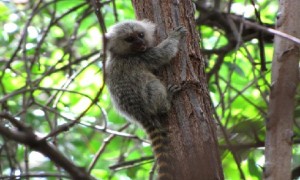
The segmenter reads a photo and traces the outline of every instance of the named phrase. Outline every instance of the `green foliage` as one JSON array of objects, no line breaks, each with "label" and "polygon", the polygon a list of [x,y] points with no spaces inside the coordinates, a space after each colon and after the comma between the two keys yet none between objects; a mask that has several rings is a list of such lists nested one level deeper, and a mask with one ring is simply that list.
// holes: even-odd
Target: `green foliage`
[{"label": "green foliage", "polygon": [[[262,146],[265,139],[265,130],[264,126],[267,115],[267,101],[270,84],[270,72],[273,53],[273,45],[266,42],[264,48],[267,68],[267,72],[262,72],[260,64],[261,57],[257,39],[253,39],[249,42],[245,42],[240,46],[235,45],[232,47],[227,46],[231,39],[228,39],[226,32],[221,28],[203,25],[200,30],[202,48],[209,50],[207,69],[207,73],[215,72],[209,77],[209,87],[211,91],[211,96],[217,116],[224,129],[223,133],[219,137],[219,142],[221,149],[224,174],[226,179],[238,180],[242,178],[239,172],[239,166],[244,175],[245,179],[262,179],[262,169],[264,158],[263,151],[256,148]],[[260,17],[263,23],[274,24],[275,14],[278,5],[277,2],[260,1],[256,8],[260,13]],[[231,13],[243,15],[247,18],[256,19],[255,13],[251,3],[245,5],[245,1],[234,1],[231,7]],[[222,48],[228,51],[225,56],[221,59],[222,54],[215,53],[218,49],[222,50]],[[221,64],[220,69],[216,71],[219,62]],[[224,8],[228,4],[224,3]],[[226,147],[226,149],[221,148]]]},{"label": "green foliage", "polygon": [[[1,55],[0,64],[1,69],[0,76],[0,91],[1,111],[6,110],[13,116],[32,128],[39,137],[44,137],[61,125],[74,120],[91,104],[97,93],[103,85],[102,65],[99,57],[102,40],[102,36],[97,19],[91,6],[84,1],[49,1],[39,4],[33,1],[22,4],[15,3],[11,2],[0,2],[0,16],[2,29],[0,29],[0,51]],[[117,130],[126,122],[113,109],[106,88],[105,87],[98,99],[98,103],[91,107],[77,125],[65,132],[61,132],[48,139],[55,144],[60,152],[79,166],[88,167],[100,147],[105,144],[105,140],[112,134],[117,134],[108,144],[92,171],[93,175],[100,179],[115,179],[114,174],[109,170],[109,166],[115,164],[121,156],[119,145],[122,144],[130,150],[135,149],[134,143],[117,136],[132,136],[133,130],[129,129],[127,134],[118,134]],[[46,157],[21,145],[15,145],[2,152],[0,159],[1,163],[0,175],[19,174],[19,170],[11,167],[18,166],[24,168],[24,157],[28,158],[29,173],[46,173],[63,172]],[[134,17],[130,1],[126,2],[118,0],[116,4],[117,13],[120,20]],[[117,20],[113,15],[113,4],[107,4],[102,8],[106,24],[112,24]],[[133,175],[142,179],[143,174],[136,166],[137,174],[130,169],[116,175],[117,179]],[[12,142],[1,136],[0,143],[1,148]],[[9,164],[10,158],[15,158],[16,165]],[[137,151],[133,157],[140,156],[141,151]],[[152,155],[147,146],[147,156]],[[152,164],[143,165],[150,169]],[[11,126],[9,122],[4,122],[7,126]],[[140,136],[145,138],[145,133]],[[131,157],[131,153],[125,156]],[[57,179],[53,177],[48,179]]]}]

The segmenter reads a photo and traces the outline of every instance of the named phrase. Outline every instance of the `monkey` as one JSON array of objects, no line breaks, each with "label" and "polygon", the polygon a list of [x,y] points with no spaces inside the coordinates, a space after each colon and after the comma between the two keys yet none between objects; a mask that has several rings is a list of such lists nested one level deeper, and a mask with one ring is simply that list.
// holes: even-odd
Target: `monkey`
[{"label": "monkey", "polygon": [[172,58],[175,57],[178,51],[179,42],[186,34],[186,28],[179,26],[169,33],[168,37],[156,46],[154,46],[155,40],[154,36],[156,25],[148,20],[128,20],[116,24],[111,27],[105,35],[107,40],[107,53],[108,57],[105,66],[105,80],[113,103],[115,107],[127,120],[139,123],[145,130],[151,142],[152,148],[157,162],[158,174],[158,180],[165,180],[173,179],[171,168],[170,157],[167,146],[168,142],[167,133],[163,126],[163,119],[170,109],[173,94],[179,90],[179,86],[170,85],[167,87],[161,82],[154,72],[163,66],[169,64]]}]

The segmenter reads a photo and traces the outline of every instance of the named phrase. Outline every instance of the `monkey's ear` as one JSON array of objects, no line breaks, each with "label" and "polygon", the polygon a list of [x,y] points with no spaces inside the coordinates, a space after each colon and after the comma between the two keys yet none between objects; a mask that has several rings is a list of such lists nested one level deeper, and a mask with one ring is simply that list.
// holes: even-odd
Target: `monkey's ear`
[{"label": "monkey's ear", "polygon": [[111,34],[110,33],[107,33],[103,34],[103,35],[107,42],[108,41],[111,39]]},{"label": "monkey's ear", "polygon": [[154,33],[156,29],[156,24],[155,24],[149,20],[147,19],[145,19],[141,21],[145,29],[147,29],[147,30],[151,35],[151,37]]},{"label": "monkey's ear", "polygon": [[109,50],[112,45],[113,47],[112,43],[115,41],[112,40],[114,36],[112,36],[114,35],[110,32],[103,34],[104,38],[105,38],[106,46]]},{"label": "monkey's ear", "polygon": [[110,44],[114,41],[111,41],[112,37],[111,33],[107,33],[103,34],[104,38],[103,36],[102,39],[105,38],[105,41],[102,43],[107,42],[105,43],[106,49],[106,51],[109,51],[111,48],[112,44]]}]

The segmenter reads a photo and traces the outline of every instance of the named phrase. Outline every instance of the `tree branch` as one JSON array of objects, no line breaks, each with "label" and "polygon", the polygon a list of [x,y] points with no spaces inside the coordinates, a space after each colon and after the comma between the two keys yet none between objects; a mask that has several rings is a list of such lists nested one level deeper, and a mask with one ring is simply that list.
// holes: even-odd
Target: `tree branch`
[{"label": "tree branch", "polygon": [[8,129],[10,128],[5,127],[2,125],[0,125],[0,134],[5,137],[28,146],[34,150],[39,152],[52,160],[53,162],[67,171],[73,179],[88,180],[94,179],[92,177],[88,175],[84,169],[76,166],[69,160],[58,151],[55,146],[45,140],[40,140],[40,138],[35,134],[31,128],[26,128],[26,126],[19,121],[13,117],[6,113],[1,113],[0,116],[1,117],[8,120],[18,127],[18,130]]}]

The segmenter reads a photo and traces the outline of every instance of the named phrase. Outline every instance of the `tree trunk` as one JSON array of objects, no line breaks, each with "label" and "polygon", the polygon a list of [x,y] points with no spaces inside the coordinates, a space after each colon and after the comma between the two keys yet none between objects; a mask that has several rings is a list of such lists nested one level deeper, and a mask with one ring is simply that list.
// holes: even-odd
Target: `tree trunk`
[{"label": "tree trunk", "polygon": [[204,61],[199,49],[199,37],[195,27],[194,16],[194,7],[191,0],[132,0],[135,9],[136,15],[138,19],[148,19],[157,24],[157,36],[159,41],[165,38],[170,30],[180,25],[184,26],[188,29],[188,33],[186,43],[180,45],[180,51],[178,56],[172,62],[171,67],[166,68],[162,73],[163,79],[169,84],[183,84],[183,90],[177,95],[173,101],[173,106],[168,118],[168,126],[170,141],[170,147],[171,151],[174,180],[196,180],[200,179],[207,180],[213,180],[224,179],[218,150],[216,132],[216,124],[212,116],[212,112],[204,69]]},{"label": "tree trunk", "polygon": [[[275,51],[272,66],[272,83],[269,106],[269,115],[267,123],[266,146],[266,157],[264,179],[269,180],[276,180],[291,179],[291,174],[292,141],[293,131],[292,129],[295,100],[295,94],[299,79],[299,46],[292,42],[277,36],[275,38]],[[299,38],[300,36],[300,25],[299,21],[300,13],[299,6],[300,8],[300,0],[281,0],[280,3],[279,19],[277,21],[277,29],[281,31]]]}]

